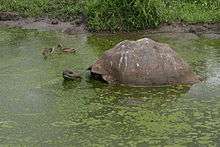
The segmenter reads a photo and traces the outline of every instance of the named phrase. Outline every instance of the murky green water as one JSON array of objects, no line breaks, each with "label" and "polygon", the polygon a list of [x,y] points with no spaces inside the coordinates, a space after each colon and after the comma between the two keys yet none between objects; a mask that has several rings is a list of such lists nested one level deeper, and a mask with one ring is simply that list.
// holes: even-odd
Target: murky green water
[{"label": "murky green water", "polygon": [[[136,146],[140,147],[153,146],[186,146],[193,147],[220,146],[220,40],[193,39],[185,34],[155,34],[147,35],[143,33],[135,34],[107,35],[88,35],[84,34],[69,36],[57,33],[15,29],[6,29],[0,28],[0,142],[1,146],[49,146],[53,147],[60,146],[77,146],[81,147],[88,146]],[[134,88],[116,86],[112,86],[96,81],[89,79],[89,72],[84,72],[86,68],[98,58],[104,51],[120,41],[126,39],[136,39],[148,36],[158,41],[165,42],[176,48],[177,52],[192,65],[194,71],[207,79],[205,81],[190,87],[182,85],[174,87]],[[76,54],[56,54],[44,60],[41,54],[41,48],[51,46],[55,46],[59,43],[79,49]],[[64,82],[61,75],[63,69],[68,67],[83,71],[83,78],[81,81],[69,82]]]}]

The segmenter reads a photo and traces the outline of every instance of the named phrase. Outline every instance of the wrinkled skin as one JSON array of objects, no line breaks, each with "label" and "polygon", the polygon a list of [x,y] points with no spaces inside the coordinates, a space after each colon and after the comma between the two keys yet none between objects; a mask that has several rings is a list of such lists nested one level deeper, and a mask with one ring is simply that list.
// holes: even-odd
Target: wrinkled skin
[{"label": "wrinkled skin", "polygon": [[63,72],[63,78],[66,80],[76,80],[81,79],[81,76],[79,72],[69,69],[65,69]]},{"label": "wrinkled skin", "polygon": [[109,83],[130,85],[135,86],[145,86],[173,84],[191,84],[199,82],[199,77],[194,74],[187,63],[183,61],[183,59],[177,55],[175,51],[168,46],[167,44],[159,43],[147,38],[145,38],[135,41],[130,41],[126,40],[118,44],[113,48],[105,52],[104,55],[93,64],[90,69],[92,75],[100,75],[103,79]]}]

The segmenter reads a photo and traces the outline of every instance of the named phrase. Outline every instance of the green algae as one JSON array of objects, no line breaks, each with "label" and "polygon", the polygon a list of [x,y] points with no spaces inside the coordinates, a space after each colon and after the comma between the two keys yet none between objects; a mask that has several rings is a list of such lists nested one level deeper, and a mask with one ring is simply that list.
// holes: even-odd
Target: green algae
[{"label": "green algae", "polygon": [[[219,79],[220,67],[219,40],[196,39],[190,40],[181,38],[181,35],[175,39],[168,34],[147,34],[141,33],[109,35],[101,34],[83,34],[70,36],[58,33],[48,32],[39,32],[32,30],[10,29],[1,28],[0,31],[0,73],[0,144],[7,146],[11,144],[18,146],[63,146],[157,146],[219,146],[220,130],[220,77]],[[186,85],[155,87],[144,87],[135,88],[123,86],[115,86],[90,79],[89,74],[85,69],[91,64],[106,50],[122,40],[127,39],[136,39],[147,36],[162,42],[169,43],[192,67],[194,71],[205,78],[206,80],[191,87]],[[49,57],[46,61],[41,55],[41,48],[55,46],[59,43],[79,49],[76,54],[59,54]],[[63,81],[61,73],[63,69],[70,67],[81,71],[84,78],[80,81]]]}]

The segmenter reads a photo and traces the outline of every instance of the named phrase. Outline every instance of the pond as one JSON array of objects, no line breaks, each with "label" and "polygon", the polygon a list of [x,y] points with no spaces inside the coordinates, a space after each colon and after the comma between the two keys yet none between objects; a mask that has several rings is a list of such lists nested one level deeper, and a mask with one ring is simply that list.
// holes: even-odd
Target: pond
[{"label": "pond", "polygon": [[[77,146],[81,147],[86,146],[136,146],[140,147],[153,146],[186,146],[193,147],[220,146],[220,39],[213,39],[199,38],[190,34],[171,34],[167,33],[149,34],[143,32],[135,33],[111,35],[107,34],[85,34],[67,35],[57,32],[53,32],[4,28],[0,28],[0,144],[3,146],[47,146],[51,147],[62,146]],[[203,82],[196,84],[191,87],[186,85],[156,87],[134,88],[123,86],[115,86],[90,79],[89,72],[85,70],[105,51],[124,39],[130,39],[135,40],[143,37],[149,37],[157,41],[168,43],[191,65],[194,71],[205,79]],[[64,46],[78,48],[77,54],[54,54],[45,60],[41,54],[41,48],[55,46],[61,42]],[[72,68],[82,72],[83,76],[82,81],[63,81],[62,72],[66,68]]]}]

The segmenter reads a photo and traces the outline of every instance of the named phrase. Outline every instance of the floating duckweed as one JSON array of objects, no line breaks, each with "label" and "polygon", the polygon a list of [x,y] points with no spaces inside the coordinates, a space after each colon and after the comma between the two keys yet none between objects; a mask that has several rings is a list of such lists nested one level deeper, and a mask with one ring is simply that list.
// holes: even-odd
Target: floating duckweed
[{"label": "floating duckweed", "polygon": [[[145,35],[145,34],[108,35],[83,35],[72,35],[71,37],[57,33],[47,32],[27,31],[18,29],[1,29],[0,31],[1,38],[0,67],[0,142],[7,145],[13,143],[22,146],[29,146],[25,144],[47,144],[44,146],[65,146],[69,144],[73,146],[162,146],[170,147],[193,146],[217,146],[220,133],[220,104],[219,93],[220,89],[219,76],[220,59],[219,52],[219,40],[210,40],[198,39],[196,42],[188,39],[181,39],[181,33],[177,39],[169,38],[170,35],[163,34],[149,35],[162,42],[168,43],[175,48],[179,55],[185,59],[199,75],[206,78],[205,82],[199,83],[193,86],[185,85],[180,85],[156,87],[141,87],[137,88],[115,85],[109,85],[89,78],[88,74],[83,71],[98,58],[107,49],[124,39],[136,39]],[[57,43],[61,43],[71,47],[76,47],[79,51],[74,55],[55,55],[45,60],[41,57],[40,48],[52,46],[56,45]],[[83,80],[79,81],[63,81],[61,73],[64,68],[72,68],[82,71]]]}]

